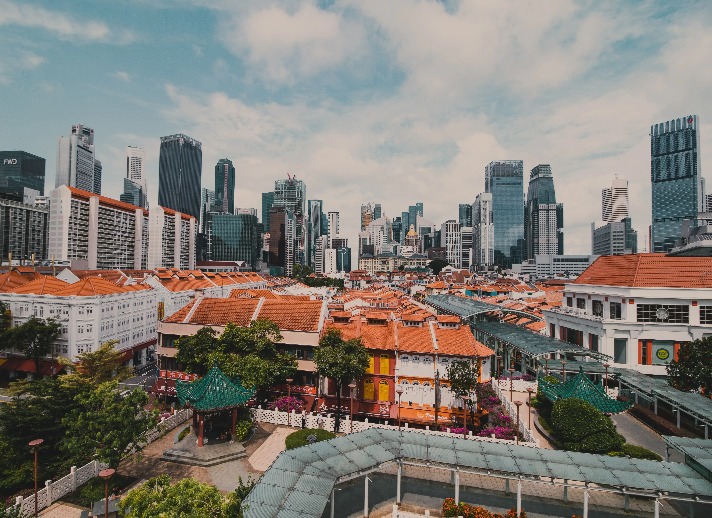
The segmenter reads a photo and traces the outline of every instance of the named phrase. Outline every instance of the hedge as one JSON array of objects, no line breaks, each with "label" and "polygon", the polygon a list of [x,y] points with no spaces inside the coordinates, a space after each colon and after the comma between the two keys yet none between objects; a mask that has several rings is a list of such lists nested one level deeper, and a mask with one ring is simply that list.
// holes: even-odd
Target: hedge
[{"label": "hedge", "polygon": [[658,453],[643,447],[627,443],[622,446],[622,450],[619,452],[609,452],[608,455],[611,456],[622,457],[626,456],[631,458],[651,460],[658,461],[662,461],[662,457]]},{"label": "hedge", "polygon": [[301,429],[287,436],[285,440],[286,448],[288,450],[321,441],[335,438],[336,434],[326,430],[320,429]]},{"label": "hedge", "polygon": [[566,399],[556,401],[553,406],[551,414],[551,422],[554,433],[561,446],[566,450],[593,453],[607,453],[611,451],[621,451],[625,439],[618,433],[612,420],[589,403],[579,399]]}]

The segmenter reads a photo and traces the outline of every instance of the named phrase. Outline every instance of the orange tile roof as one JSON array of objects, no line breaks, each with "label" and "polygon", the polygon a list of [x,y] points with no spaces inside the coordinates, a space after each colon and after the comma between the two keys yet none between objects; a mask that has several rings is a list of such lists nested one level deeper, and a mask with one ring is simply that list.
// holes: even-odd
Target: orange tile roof
[{"label": "orange tile roof", "polygon": [[273,300],[265,299],[261,307],[257,319],[269,319],[276,323],[281,330],[306,331],[317,331],[319,327],[323,303],[320,301],[307,301],[283,300],[277,299]]},{"label": "orange tile roof", "polygon": [[39,274],[23,274],[15,271],[11,271],[0,275],[0,292],[7,292],[41,277],[43,277]]},{"label": "orange tile roof", "polygon": [[437,315],[437,320],[438,322],[449,323],[460,323],[461,321],[460,317],[459,317],[455,315]]},{"label": "orange tile roof", "polygon": [[148,211],[144,208],[103,196],[99,195],[95,193],[83,190],[73,187],[68,187],[74,197],[81,198],[88,201],[90,197],[98,197],[101,204],[110,206],[124,210],[133,212],[139,209],[143,211],[144,215],[148,215]]},{"label": "orange tile roof", "polygon": [[583,272],[572,284],[580,284],[637,287],[701,288],[712,288],[712,258],[706,257],[672,257],[661,254],[632,254],[628,255],[600,257]]},{"label": "orange tile roof", "polygon": [[206,279],[174,278],[172,277],[165,280],[161,277],[161,281],[162,286],[172,292],[189,291],[193,291],[197,289],[202,289],[215,287],[213,283]]},{"label": "orange tile roof", "polygon": [[42,276],[42,277],[18,287],[10,290],[11,293],[26,294],[35,294],[39,295],[52,294],[58,290],[62,289],[70,285],[66,282],[51,276]]},{"label": "orange tile roof", "polygon": [[325,329],[336,329],[341,331],[343,339],[347,340],[360,337],[367,349],[384,350],[395,350],[396,346],[395,326],[395,322],[390,321],[385,325],[375,325],[364,322],[359,322],[354,321],[347,323],[340,323],[328,322]]},{"label": "orange tile roof", "polygon": [[265,298],[274,299],[279,298],[281,296],[269,290],[263,289],[264,290],[234,289],[230,294],[230,298]]},{"label": "orange tile roof", "polygon": [[368,320],[387,320],[388,318],[388,314],[384,312],[373,311],[369,311],[365,313],[365,318]]},{"label": "orange tile roof", "polygon": [[108,280],[98,277],[88,277],[56,291],[52,294],[59,296],[88,296],[107,295],[130,292],[134,286],[119,286]]},{"label": "orange tile roof", "polygon": [[187,323],[203,325],[225,326],[228,323],[233,323],[239,326],[248,326],[260,299],[236,299],[214,298],[202,298],[190,302],[184,307],[166,319],[165,322],[172,323],[183,323],[193,308],[194,304],[198,304]]}]

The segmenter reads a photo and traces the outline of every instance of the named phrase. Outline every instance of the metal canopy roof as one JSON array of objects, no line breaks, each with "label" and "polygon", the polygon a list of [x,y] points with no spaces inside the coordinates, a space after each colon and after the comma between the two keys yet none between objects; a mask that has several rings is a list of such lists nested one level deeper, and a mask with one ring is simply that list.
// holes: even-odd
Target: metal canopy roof
[{"label": "metal canopy roof", "polygon": [[521,351],[528,356],[535,358],[545,356],[554,353],[571,354],[609,358],[607,355],[584,348],[580,346],[552,338],[511,324],[500,322],[483,322],[474,324],[474,329],[500,340]]},{"label": "metal canopy roof", "polygon": [[681,452],[686,456],[686,463],[689,463],[689,460],[693,461],[692,464],[696,463],[703,468],[706,472],[708,479],[712,473],[712,440],[708,440],[695,438],[688,438],[672,436],[661,436],[667,444]]},{"label": "metal canopy roof", "polygon": [[444,436],[429,435],[415,431],[376,429],[364,431],[286,451],[278,457],[258,482],[244,501],[243,508],[246,518],[320,517],[327,505],[332,490],[337,483],[368,473],[385,463],[400,460],[408,463],[450,469],[454,468],[498,476],[562,479],[648,493],[669,492],[687,496],[712,497],[712,484],[687,465],[669,462],[660,462],[527,447]]},{"label": "metal canopy roof", "polygon": [[505,307],[484,302],[479,300],[452,295],[441,294],[428,296],[424,302],[441,311],[459,316],[464,319],[470,318],[480,314],[491,312],[500,312],[518,314],[536,321],[542,320],[542,317],[520,310],[515,310]]}]

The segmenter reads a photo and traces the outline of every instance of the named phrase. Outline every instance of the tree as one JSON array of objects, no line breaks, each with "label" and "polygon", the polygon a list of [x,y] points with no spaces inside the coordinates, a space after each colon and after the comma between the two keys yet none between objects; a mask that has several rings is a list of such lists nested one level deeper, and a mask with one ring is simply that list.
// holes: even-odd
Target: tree
[{"label": "tree", "polygon": [[447,369],[447,375],[453,393],[458,397],[466,396],[470,397],[474,394],[477,387],[479,372],[479,365],[472,366],[469,360],[454,360]]},{"label": "tree", "polygon": [[314,352],[314,361],[320,374],[332,379],[335,385],[337,397],[337,411],[334,431],[339,431],[341,412],[340,400],[342,387],[352,381],[359,380],[369,366],[369,357],[361,338],[346,340],[342,338],[341,331],[334,329],[329,329],[322,337],[319,342],[319,346]]},{"label": "tree", "polygon": [[99,459],[115,468],[130,446],[139,445],[147,431],[157,425],[157,413],[144,410],[147,399],[146,393],[139,388],[122,397],[118,389],[118,381],[104,382],[90,392],[79,394],[76,398],[79,405],[74,411],[70,412],[61,421],[66,430],[66,438],[61,444],[61,448],[68,453],[71,458],[86,462],[96,453]]},{"label": "tree", "polygon": [[176,340],[175,344],[178,350],[175,359],[188,372],[200,375],[205,375],[211,367],[210,362],[210,356],[218,350],[218,342],[216,338],[217,333],[213,328],[206,326],[199,330],[195,335],[182,337]]},{"label": "tree", "polygon": [[123,353],[115,349],[114,345],[118,342],[114,340],[104,343],[95,351],[79,354],[75,363],[60,359],[61,363],[74,369],[78,375],[87,378],[92,385],[96,386],[106,381],[121,380],[128,378],[132,375],[132,368],[123,365]]},{"label": "tree", "polygon": [[[9,308],[4,302],[0,301],[0,337],[10,328],[11,324],[11,316]],[[6,346],[5,342],[0,342],[0,349],[2,349]]]},{"label": "tree", "polygon": [[14,344],[14,347],[33,360],[35,365],[35,373],[39,376],[39,365],[42,358],[52,354],[55,341],[59,338],[61,331],[61,324],[53,319],[42,320],[35,317],[32,317],[24,323],[10,329],[10,338]]},{"label": "tree", "polygon": [[439,258],[435,258],[428,263],[428,268],[431,269],[434,275],[438,275],[444,267],[449,265],[449,262],[447,260]]},{"label": "tree", "polygon": [[300,263],[295,263],[292,268],[292,273],[291,278],[299,281],[304,283],[309,275],[314,273],[312,269],[305,265],[299,264]]},{"label": "tree", "polygon": [[618,433],[612,420],[591,404],[582,400],[573,398],[557,400],[553,405],[551,415],[551,421],[555,436],[564,450],[593,453],[607,453],[613,451],[620,451],[626,440]]},{"label": "tree", "polygon": [[5,503],[0,502],[0,518],[23,518],[23,514],[21,510],[21,506],[7,505],[7,507]]},{"label": "tree", "polygon": [[710,395],[712,391],[712,337],[705,337],[680,346],[677,359],[670,362],[667,367],[668,383],[679,390],[700,392],[704,395]]}]

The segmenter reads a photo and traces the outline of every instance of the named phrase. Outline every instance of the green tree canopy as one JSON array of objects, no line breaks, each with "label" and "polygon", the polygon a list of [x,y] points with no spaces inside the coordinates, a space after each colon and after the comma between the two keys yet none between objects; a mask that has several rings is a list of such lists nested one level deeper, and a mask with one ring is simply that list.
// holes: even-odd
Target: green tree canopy
[{"label": "green tree canopy", "polygon": [[[4,302],[0,301],[0,337],[10,328],[11,324],[11,316],[9,308]],[[0,342],[0,350],[4,349],[7,344],[4,342]]]},{"label": "green tree canopy", "polygon": [[175,359],[188,372],[203,376],[210,370],[210,355],[218,351],[219,344],[216,338],[217,332],[211,327],[206,326],[198,330],[195,335],[182,337],[176,340],[175,344],[178,350]]},{"label": "green tree canopy", "polygon": [[308,276],[315,272],[308,266],[297,263],[295,263],[292,268],[292,273],[291,278],[292,278],[301,282],[305,282]]},{"label": "green tree canopy", "polygon": [[239,518],[243,516],[240,505],[255,483],[250,480],[245,484],[240,478],[236,491],[224,497],[214,486],[201,483],[191,478],[186,478],[171,486],[169,475],[161,475],[150,479],[140,486],[132,490],[118,503],[122,514],[126,518],[179,518],[183,517],[204,518]]},{"label": "green tree canopy", "polygon": [[320,374],[332,379],[335,385],[337,400],[337,411],[335,425],[335,431],[339,431],[341,412],[341,390],[343,386],[360,379],[368,367],[369,359],[367,351],[360,337],[344,341],[340,330],[330,329],[322,337],[319,342],[319,346],[314,352],[314,361]]},{"label": "green tree canopy", "polygon": [[551,421],[555,436],[565,450],[593,453],[607,453],[613,451],[620,451],[626,440],[618,433],[612,420],[592,405],[580,399],[559,399],[553,405],[551,416]]},{"label": "green tree canopy", "polygon": [[680,346],[677,359],[670,362],[667,367],[668,379],[669,384],[680,390],[687,391],[694,390],[708,396],[712,393],[712,337],[705,337]]},{"label": "green tree canopy", "polygon": [[431,269],[434,275],[438,275],[444,267],[449,265],[449,262],[447,260],[439,258],[435,258],[428,263],[428,268]]},{"label": "green tree canopy", "polygon": [[80,459],[87,463],[95,453],[112,467],[116,467],[131,445],[139,445],[146,432],[157,425],[157,412],[145,411],[144,406],[148,399],[146,393],[140,389],[136,389],[122,396],[118,389],[118,381],[104,382],[89,392],[78,394],[75,399],[80,405],[61,420],[66,430],[66,436],[60,447],[67,452],[72,459]]},{"label": "green tree canopy", "polygon": [[77,361],[73,363],[63,359],[59,361],[64,365],[70,367],[80,376],[85,377],[91,384],[95,386],[107,381],[118,380],[122,380],[128,378],[132,375],[132,368],[123,365],[123,353],[117,350],[114,346],[118,342],[114,340],[102,344],[97,350],[84,353],[77,355]]},{"label": "green tree canopy", "polygon": [[34,361],[35,367],[35,372],[39,375],[39,365],[42,358],[52,355],[55,341],[59,338],[61,331],[61,324],[53,319],[42,320],[35,317],[31,317],[24,323],[9,330],[10,338],[13,347],[19,350],[26,356]]},{"label": "green tree canopy", "polygon": [[449,379],[452,391],[458,397],[467,396],[471,397],[475,392],[477,386],[479,374],[479,368],[476,364],[472,366],[470,361],[461,359],[453,361],[447,369],[447,378]]}]

